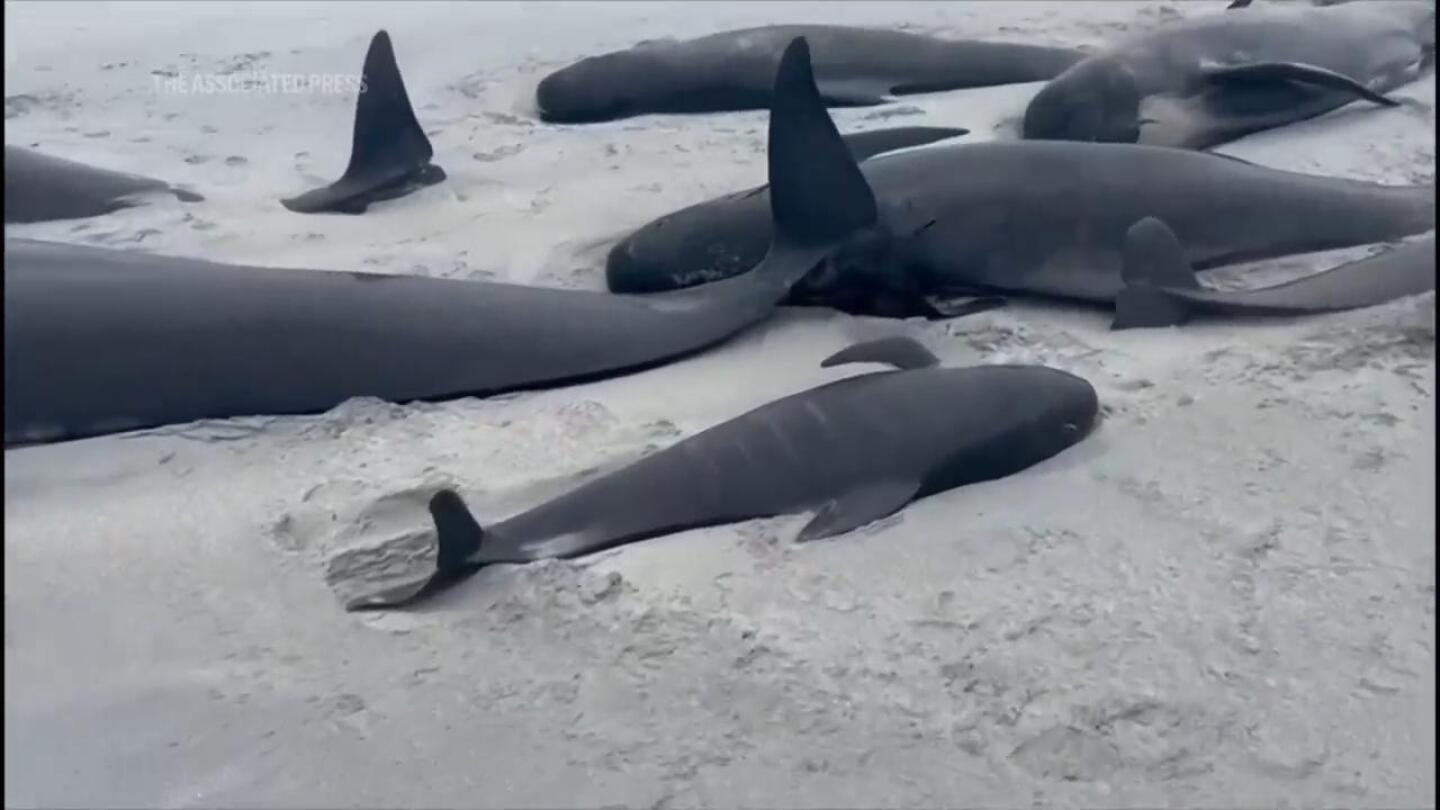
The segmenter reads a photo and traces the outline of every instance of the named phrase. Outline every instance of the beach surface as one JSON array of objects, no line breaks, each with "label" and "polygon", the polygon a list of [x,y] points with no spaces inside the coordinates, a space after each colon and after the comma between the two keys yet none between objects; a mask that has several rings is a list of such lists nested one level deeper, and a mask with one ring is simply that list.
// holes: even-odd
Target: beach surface
[{"label": "beach surface", "polygon": [[[1179,329],[1110,332],[1105,310],[1030,301],[947,322],[881,320],[793,307],[714,351],[655,370],[592,384],[488,399],[401,406],[360,398],[320,416],[223,420],[5,452],[5,803],[7,807],[1391,807],[1435,806],[1435,299],[1432,293],[1361,311],[1301,319],[1201,320]],[[161,179],[203,192],[204,203],[166,202],[87,220],[8,227],[6,234],[234,262],[601,289],[607,246],[657,215],[764,181],[767,113],[649,117],[574,128],[536,122],[534,83],[574,59],[655,38],[790,21],[894,26],[945,36],[1091,46],[1182,16],[1222,12],[1216,2],[732,3],[6,3],[6,143]],[[949,363],[1041,362],[1087,377],[1098,389],[1106,418],[1091,439],[1020,475],[931,497],[876,525],[826,542],[795,544],[806,514],[686,532],[576,560],[493,567],[413,611],[346,614],[332,586],[369,550],[424,535],[428,495],[453,484],[488,525],[600,473],[776,398],[874,367],[820,368],[820,360],[854,340],[911,334]],[[390,31],[409,94],[448,180],[357,216],[297,216],[278,201],[339,177],[349,157],[354,89],[195,90],[195,75],[354,76],[377,29]],[[1219,150],[1268,166],[1390,183],[1434,183],[1434,74],[1395,93],[1416,102],[1391,110],[1358,103],[1320,119],[1244,139]],[[892,105],[832,112],[842,131],[907,125],[966,126],[971,141],[1004,136],[1039,84],[907,97]],[[1225,270],[1211,280],[1250,284],[1367,255],[1366,247]]]}]

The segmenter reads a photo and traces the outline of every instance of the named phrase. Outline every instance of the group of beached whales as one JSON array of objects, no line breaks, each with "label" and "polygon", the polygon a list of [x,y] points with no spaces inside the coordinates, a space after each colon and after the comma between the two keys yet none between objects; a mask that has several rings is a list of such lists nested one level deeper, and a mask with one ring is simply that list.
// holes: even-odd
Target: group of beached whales
[{"label": "group of beached whales", "polygon": [[[1274,170],[1202,149],[1354,103],[1395,106],[1386,93],[1432,67],[1435,7],[1429,2],[1235,3],[1227,10],[1178,20],[1095,51],[937,38],[895,31],[827,26],[777,26],[640,44],[629,50],[584,59],[543,79],[535,91],[541,119],[573,125],[647,114],[769,109],[768,186],[697,204],[644,226],[615,245],[606,261],[610,293],[376,274],[233,265],[17,238],[5,240],[5,439],[7,447],[237,415],[318,413],[359,395],[401,402],[455,398],[573,384],[654,367],[714,346],[768,317],[780,304],[801,302],[871,313],[956,317],[1025,293],[1113,305],[1115,328],[1180,325],[1193,312],[1285,314],[1355,309],[1434,289],[1434,187],[1393,186]],[[348,602],[349,608],[404,605],[487,564],[574,556],[682,529],[811,511],[802,539],[836,536],[884,517],[929,494],[1018,472],[1082,440],[1096,424],[1100,405],[1089,382],[1057,369],[1023,364],[944,369],[926,348],[905,337],[851,345],[821,364],[882,363],[893,369],[853,376],[760,406],[484,530],[451,489],[431,498],[437,550],[434,569]],[[446,179],[406,94],[387,33],[379,32],[367,52],[349,167],[334,184],[282,201],[291,211],[353,213]],[[193,191],[6,146],[6,223],[98,216],[166,194],[199,203]],[[913,127],[840,135],[826,107],[882,104],[901,94],[1045,80],[1025,111],[1020,139],[934,144],[966,134],[962,128]],[[1249,260],[1405,239],[1430,232],[1425,238],[1276,287],[1223,291],[1201,286],[1194,271]]]}]

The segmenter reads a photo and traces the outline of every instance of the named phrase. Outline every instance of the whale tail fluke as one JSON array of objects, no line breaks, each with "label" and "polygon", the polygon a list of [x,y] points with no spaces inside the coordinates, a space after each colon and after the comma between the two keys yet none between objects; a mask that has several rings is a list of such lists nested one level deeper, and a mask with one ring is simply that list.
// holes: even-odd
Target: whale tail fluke
[{"label": "whale tail fluke", "polygon": [[444,179],[444,172],[431,163],[433,148],[417,119],[405,88],[388,33],[382,29],[373,37],[363,66],[356,108],[350,161],[342,177],[330,185],[281,201],[287,209],[301,213],[335,212],[362,213],[372,201],[393,198]]},{"label": "whale tail fluke", "polygon": [[1125,286],[1115,298],[1112,330],[1173,326],[1183,324],[1189,318],[1189,307],[1183,299],[1166,293],[1166,288],[1198,289],[1200,285],[1176,235],[1164,222],[1154,217],[1145,217],[1129,227],[1122,249],[1122,279]]},{"label": "whale tail fluke", "polygon": [[432,496],[428,508],[436,533],[436,558],[434,571],[422,578],[397,585],[353,599],[344,605],[347,611],[401,607],[432,595],[458,582],[478,570],[483,565],[475,559],[481,548],[485,533],[458,493],[451,489],[443,489]]}]

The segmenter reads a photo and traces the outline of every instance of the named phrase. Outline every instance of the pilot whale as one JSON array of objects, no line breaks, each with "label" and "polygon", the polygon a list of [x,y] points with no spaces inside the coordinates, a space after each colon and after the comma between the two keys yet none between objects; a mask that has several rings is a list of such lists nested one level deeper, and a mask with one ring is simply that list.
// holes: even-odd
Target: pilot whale
[{"label": "pilot whale", "polygon": [[943,368],[928,350],[907,338],[890,338],[844,349],[821,364],[828,367],[854,362],[887,362],[898,369],[853,376],[779,399],[701,432],[484,530],[452,489],[439,491],[429,502],[437,543],[434,571],[348,600],[349,610],[400,606],[424,598],[486,565],[572,557],[687,529],[808,511],[814,515],[798,535],[801,542],[837,536],[898,512],[912,501],[964,485],[1009,476],[1053,456],[1087,437],[1097,420],[1097,393],[1085,379],[1044,366],[1006,365]]},{"label": "pilot whale", "polygon": [[[1124,287],[1121,258],[1128,228],[1145,217],[1159,217],[1178,235],[1188,263],[1198,271],[1239,262],[1403,239],[1435,228],[1434,186],[1388,185],[1272,169],[1218,153],[1157,146],[1053,140],[943,144],[879,155],[858,165],[878,204],[876,226],[859,230],[817,263],[817,271],[801,283],[810,298],[847,300],[856,289],[878,297],[942,299],[949,310],[963,309],[965,299],[984,300],[1008,294],[1034,294],[1110,304]],[[711,218],[726,221],[741,204],[763,210],[758,194],[744,200],[722,199],[659,228],[642,229],[610,256],[608,272],[652,276],[646,288],[663,291],[692,282],[674,269],[722,278],[737,271],[729,256],[752,254],[771,237],[764,226],[707,231]]]},{"label": "pilot whale", "polygon": [[1049,82],[1030,101],[1021,124],[1024,138],[1138,143],[1204,149],[1260,131],[1322,115],[1357,100],[1392,108],[1400,103],[1383,94],[1412,81],[1433,64],[1435,44],[1435,4],[1426,0],[1370,0],[1320,7],[1297,3],[1237,4],[1225,12],[1182,19],[1126,39],[1075,64]]},{"label": "pilot whale", "polygon": [[586,58],[546,76],[536,87],[536,103],[542,120],[558,123],[584,123],[613,120],[652,113],[692,113],[765,109],[771,102],[771,78],[783,50],[796,36],[805,38],[814,52],[815,79],[825,103],[834,106],[868,106],[890,102],[892,94],[921,93],[1037,81],[1052,78],[1084,56],[1077,50],[1014,43],[949,40],[892,30],[824,25],[780,25],[722,32],[690,40],[648,40],[626,50]]}]

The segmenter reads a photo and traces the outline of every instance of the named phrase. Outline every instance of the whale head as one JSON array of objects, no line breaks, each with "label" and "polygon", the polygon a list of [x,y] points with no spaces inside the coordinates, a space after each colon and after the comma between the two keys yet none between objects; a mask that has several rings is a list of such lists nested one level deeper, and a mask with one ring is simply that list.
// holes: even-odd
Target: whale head
[{"label": "whale head", "polygon": [[657,93],[656,83],[665,81],[668,72],[650,54],[648,48],[639,48],[582,59],[545,77],[536,87],[535,96],[540,117],[545,121],[557,123],[581,123],[600,122],[622,118],[644,109],[641,102]]},{"label": "whale head", "polygon": [[1045,85],[1028,105],[1023,119],[1022,134],[1025,139],[1082,141],[1116,143],[1133,143],[1138,140],[1140,128],[1140,93],[1133,74],[1126,66],[1114,59],[1092,58],[1078,63]]}]

